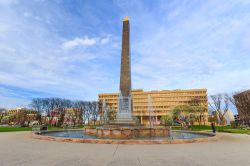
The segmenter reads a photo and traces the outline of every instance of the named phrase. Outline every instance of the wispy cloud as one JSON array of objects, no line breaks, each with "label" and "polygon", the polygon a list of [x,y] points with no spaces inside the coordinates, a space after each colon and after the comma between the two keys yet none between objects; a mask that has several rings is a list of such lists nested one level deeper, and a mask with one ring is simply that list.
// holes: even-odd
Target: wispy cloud
[{"label": "wispy cloud", "polygon": [[89,38],[86,36],[83,38],[76,37],[76,38],[72,40],[66,41],[62,44],[63,48],[67,49],[71,49],[77,46],[91,46],[97,43],[97,39],[93,38]]},{"label": "wispy cloud", "polygon": [[109,43],[111,39],[110,40],[111,36],[112,35],[107,35],[107,36],[101,39],[100,42],[101,44],[105,44]]},{"label": "wispy cloud", "polygon": [[89,47],[87,46],[92,46],[98,44],[107,44],[110,40],[110,35],[106,35],[106,37],[90,38],[87,36],[83,37],[85,38],[76,37],[72,40],[69,40],[62,43],[62,47],[65,49],[70,49],[74,48],[78,46]]}]

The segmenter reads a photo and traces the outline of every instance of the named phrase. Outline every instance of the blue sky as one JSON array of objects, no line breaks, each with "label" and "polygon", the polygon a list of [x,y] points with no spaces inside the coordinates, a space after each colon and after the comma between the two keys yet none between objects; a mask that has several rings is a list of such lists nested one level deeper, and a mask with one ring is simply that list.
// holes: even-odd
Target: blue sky
[{"label": "blue sky", "polygon": [[117,92],[119,87],[119,81],[121,46],[122,18],[127,15],[130,17],[131,32],[132,82],[133,88],[148,90],[206,88],[209,94],[221,93],[249,89],[250,85],[250,0],[209,0],[205,1],[195,0],[108,0],[32,0],[0,0],[0,107],[7,107],[26,106],[33,97],[61,97],[76,100],[97,100],[97,94],[107,92]]}]

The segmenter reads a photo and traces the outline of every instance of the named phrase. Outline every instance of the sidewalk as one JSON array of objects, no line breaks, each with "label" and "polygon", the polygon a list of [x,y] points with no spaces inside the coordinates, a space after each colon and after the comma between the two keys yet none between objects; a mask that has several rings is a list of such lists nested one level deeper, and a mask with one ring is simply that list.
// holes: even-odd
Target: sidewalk
[{"label": "sidewalk", "polygon": [[59,165],[66,166],[70,165],[105,166],[113,165],[130,166],[155,166],[159,165],[176,166],[182,165],[189,166],[203,165],[220,166],[236,166],[234,165],[243,166],[250,166],[250,136],[241,134],[231,134],[223,133],[223,138],[220,140],[215,142],[193,143],[188,144],[146,145],[123,145],[101,144],[91,144],[71,143],[47,141],[28,138],[24,135],[30,132],[10,132],[8,133],[0,133],[0,166],[35,166]]}]

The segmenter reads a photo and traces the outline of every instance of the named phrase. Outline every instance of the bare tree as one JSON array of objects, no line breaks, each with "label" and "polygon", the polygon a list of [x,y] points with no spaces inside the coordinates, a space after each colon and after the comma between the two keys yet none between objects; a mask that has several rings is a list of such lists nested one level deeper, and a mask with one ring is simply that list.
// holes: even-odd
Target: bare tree
[{"label": "bare tree", "polygon": [[15,123],[19,125],[24,126],[27,119],[27,112],[25,111],[22,111],[18,112],[15,116],[15,120],[14,118]]},{"label": "bare tree", "polygon": [[201,124],[202,120],[204,125],[205,125],[207,112],[208,112],[207,106],[203,101],[201,98],[196,97],[194,98],[190,101],[190,105],[192,106],[195,111],[194,111],[195,113],[196,119],[198,122],[200,126]]},{"label": "bare tree", "polygon": [[66,114],[68,115],[64,118],[67,118],[65,119],[67,123],[72,124],[74,125],[72,126],[75,126],[78,119],[79,119],[78,115],[79,116],[77,112],[77,110],[73,109],[72,110],[68,110]]},{"label": "bare tree", "polygon": [[110,121],[114,120],[115,120],[115,119],[117,115],[117,113],[113,107],[109,105],[107,105],[107,112],[108,116],[107,114],[108,118],[108,121],[112,120]]},{"label": "bare tree", "polygon": [[83,122],[88,121],[88,125],[91,120],[93,120],[95,124],[98,118],[98,110],[99,110],[98,106],[98,102],[94,101],[93,102],[79,101],[72,101],[67,99],[55,98],[36,98],[34,99],[33,99],[30,105],[32,108],[39,112],[39,114],[44,113],[51,119],[51,111],[55,110],[58,111],[59,111],[60,117],[59,123],[60,125],[63,123],[65,115],[65,108],[76,108],[80,109],[80,115],[79,115],[83,120]]},{"label": "bare tree", "polygon": [[93,122],[94,120],[94,125],[95,125],[98,118],[99,113],[98,108],[98,102],[94,102],[96,101],[92,102],[91,103],[92,107],[91,108],[91,115]]},{"label": "bare tree", "polygon": [[7,111],[5,108],[0,108],[0,113]]},{"label": "bare tree", "polygon": [[31,105],[30,103],[31,108],[35,110],[35,112],[36,110],[38,114],[38,118],[37,118],[40,123],[41,121],[41,115],[43,111],[43,105],[44,107],[43,102],[41,98],[34,98],[33,100],[32,98]]},{"label": "bare tree", "polygon": [[85,122],[86,118],[85,120],[86,115],[85,117],[86,112],[87,102],[83,101],[77,101],[73,102],[73,107],[75,108],[79,108],[80,110],[80,117],[81,117],[84,124],[85,124]]},{"label": "bare tree", "polygon": [[6,111],[6,109],[2,108],[0,108],[0,125],[2,120],[2,119],[5,115]]},{"label": "bare tree", "polygon": [[88,126],[90,124],[90,120],[92,115],[92,106],[93,106],[91,102],[88,102],[87,105],[86,109],[87,108],[86,112],[87,110],[86,114],[87,112],[86,116],[87,114]]},{"label": "bare tree", "polygon": [[215,94],[217,95],[211,95],[210,97],[211,101],[209,103],[210,108],[217,113],[218,118],[220,126],[221,125],[223,125],[225,121],[224,118],[225,115],[228,111],[229,110],[230,98],[228,94],[223,94],[225,95],[219,94]]}]

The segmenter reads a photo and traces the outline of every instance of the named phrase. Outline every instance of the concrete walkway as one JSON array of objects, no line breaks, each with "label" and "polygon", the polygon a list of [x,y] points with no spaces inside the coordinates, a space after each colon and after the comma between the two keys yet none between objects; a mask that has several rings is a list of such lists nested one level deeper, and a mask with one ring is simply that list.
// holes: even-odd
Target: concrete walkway
[{"label": "concrete walkway", "polygon": [[126,145],[104,144],[92,144],[70,143],[57,142],[32,139],[25,136],[28,132],[11,132],[7,133],[0,133],[0,166],[70,166],[75,165],[92,166],[114,166],[118,165],[131,166],[177,166],[181,165],[190,166],[202,165],[221,166],[250,166],[250,135],[227,134],[223,134],[223,138],[219,141],[213,142],[182,144],[152,145]]}]

